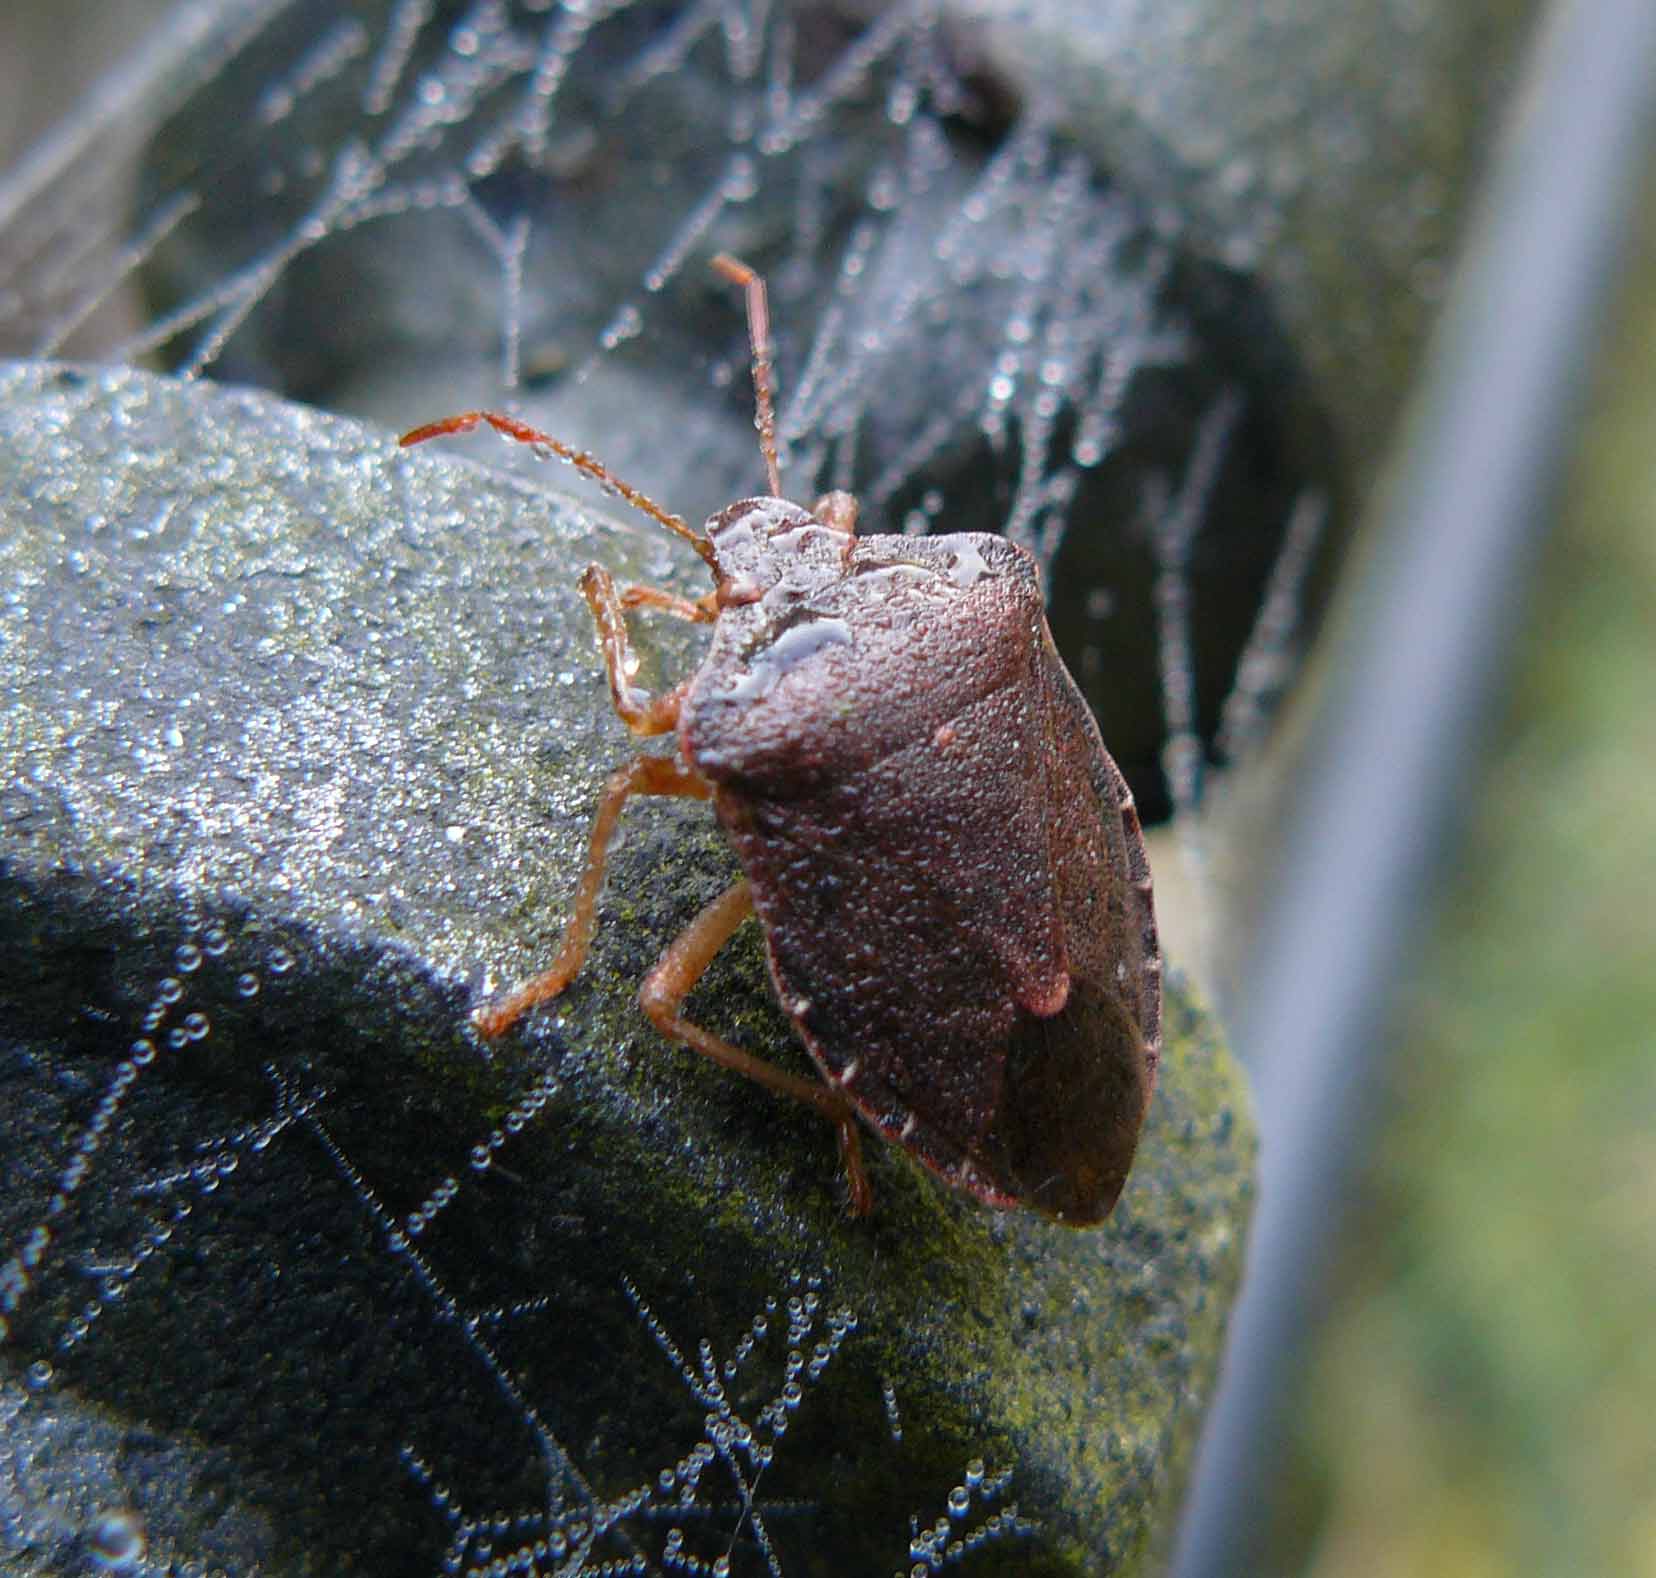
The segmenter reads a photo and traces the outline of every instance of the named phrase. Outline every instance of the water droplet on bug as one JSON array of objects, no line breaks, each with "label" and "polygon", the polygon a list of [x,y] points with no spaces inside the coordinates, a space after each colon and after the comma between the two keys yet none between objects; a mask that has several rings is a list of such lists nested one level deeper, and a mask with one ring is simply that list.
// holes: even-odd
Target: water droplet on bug
[{"label": "water droplet on bug", "polygon": [[256,996],[260,989],[261,984],[258,975],[253,972],[244,972],[236,978],[235,989],[240,997],[249,998]]},{"label": "water droplet on bug", "polygon": [[185,943],[178,946],[175,952],[175,966],[182,973],[191,973],[200,968],[203,956],[201,948],[192,943]]}]

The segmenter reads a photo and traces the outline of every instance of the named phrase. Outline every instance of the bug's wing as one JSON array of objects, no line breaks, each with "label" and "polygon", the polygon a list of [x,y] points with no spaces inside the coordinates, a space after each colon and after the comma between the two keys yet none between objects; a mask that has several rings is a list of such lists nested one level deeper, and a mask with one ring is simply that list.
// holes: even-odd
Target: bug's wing
[{"label": "bug's wing", "polygon": [[1132,791],[1103,744],[1094,715],[1047,637],[1050,660],[1044,667],[1048,727],[1055,745],[1047,754],[1051,861],[1072,973],[1120,999],[1142,1042],[1146,1102],[1153,1087],[1161,1046],[1162,967],[1148,858]]},{"label": "bug's wing", "polygon": [[795,598],[789,584],[722,615],[708,661],[692,685],[679,727],[685,753],[716,786],[715,804],[750,878],[779,993],[820,1066],[876,1127],[961,1186],[994,1203],[1025,1203],[1071,1221],[1101,1220],[1121,1187],[1148,1091],[1144,1017],[1134,972],[1117,966],[1134,944],[1122,785],[1082,701],[1051,647],[1032,560],[1000,539],[964,537],[860,542],[849,573],[832,547],[829,579]]},{"label": "bug's wing", "polygon": [[[996,1204],[1024,1203],[1071,1221],[1100,1221],[1120,1191],[1145,1103],[1142,1039],[1099,955],[1110,951],[1102,938],[1073,947],[1066,894],[1085,892],[1088,918],[1107,930],[1112,883],[1106,839],[1066,832],[1055,850],[1047,710],[1025,684],[1007,684],[952,714],[941,746],[936,732],[810,794],[780,800],[716,797],[753,887],[779,992],[820,1065],[885,1135],[903,1143],[950,1180]],[[1076,813],[1099,823],[1096,795],[1087,782]]]},{"label": "bug's wing", "polygon": [[1125,1184],[1154,1085],[1160,1043],[1161,967],[1147,858],[1130,790],[1100,741],[1095,720],[1047,638],[1042,684],[1049,749],[1045,750],[1048,860],[1071,976],[1069,997],[1057,1015],[1018,1014],[1008,1036],[1002,1095],[988,1129],[970,1150],[975,1164],[1034,1208],[1079,1226],[1107,1218]]}]

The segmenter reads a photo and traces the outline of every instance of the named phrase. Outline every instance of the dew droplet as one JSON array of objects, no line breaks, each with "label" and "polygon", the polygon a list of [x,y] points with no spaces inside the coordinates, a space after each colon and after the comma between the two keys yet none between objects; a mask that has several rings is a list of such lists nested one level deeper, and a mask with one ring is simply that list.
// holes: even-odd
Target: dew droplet
[{"label": "dew droplet", "polygon": [[162,979],[157,988],[157,999],[164,1005],[176,1004],[183,997],[183,985],[176,977],[169,976]]},{"label": "dew droplet", "polygon": [[203,938],[203,950],[211,957],[221,957],[228,951],[229,945],[228,935],[223,927],[216,925],[208,929]]},{"label": "dew droplet", "polygon": [[207,1015],[199,1011],[190,1013],[184,1020],[182,1027],[189,1040],[198,1041],[206,1037],[210,1029],[210,1021]]},{"label": "dew droplet", "polygon": [[132,1043],[130,1051],[133,1062],[140,1067],[149,1065],[155,1058],[157,1050],[153,1042],[147,1038],[142,1038]]},{"label": "dew droplet", "polygon": [[239,996],[243,998],[251,998],[257,995],[261,985],[259,977],[256,973],[250,971],[241,973],[236,979],[235,988]]},{"label": "dew droplet", "polygon": [[135,1514],[125,1509],[105,1514],[98,1518],[88,1531],[87,1552],[93,1566],[103,1572],[124,1573],[134,1571],[143,1562],[147,1544],[143,1525]]},{"label": "dew droplet", "polygon": [[25,1372],[25,1384],[31,1391],[40,1391],[49,1385],[53,1377],[53,1367],[49,1361],[43,1358],[30,1363]]},{"label": "dew droplet", "polygon": [[279,975],[284,975],[294,968],[295,960],[293,954],[285,948],[278,948],[272,950],[267,960],[268,967],[272,974]]},{"label": "dew droplet", "polygon": [[175,952],[175,966],[182,973],[187,974],[200,969],[203,957],[201,948],[192,943],[185,943],[178,946]]},{"label": "dew droplet", "polygon": [[643,317],[635,305],[628,304],[623,306],[612,321],[600,334],[600,342],[605,350],[614,350],[625,341],[635,337],[643,330]]}]

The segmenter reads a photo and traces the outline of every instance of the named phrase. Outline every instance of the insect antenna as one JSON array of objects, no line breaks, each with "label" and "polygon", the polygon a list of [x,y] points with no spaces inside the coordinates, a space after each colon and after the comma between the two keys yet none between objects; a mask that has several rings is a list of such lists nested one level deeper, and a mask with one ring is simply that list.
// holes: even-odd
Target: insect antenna
[{"label": "insect antenna", "polygon": [[752,358],[752,370],[756,401],[756,421],[772,496],[783,496],[777,448],[771,346],[766,288],[763,277],[749,265],[722,252],[712,259],[712,266],[722,277],[744,289]]},{"label": "insect antenna", "polygon": [[689,542],[703,559],[712,565],[711,544],[679,516],[664,509],[639,490],[610,471],[595,457],[508,415],[486,410],[477,410],[459,414],[415,428],[401,436],[399,445],[406,448],[438,437],[471,432],[482,422],[512,440],[551,451],[646,515]]}]

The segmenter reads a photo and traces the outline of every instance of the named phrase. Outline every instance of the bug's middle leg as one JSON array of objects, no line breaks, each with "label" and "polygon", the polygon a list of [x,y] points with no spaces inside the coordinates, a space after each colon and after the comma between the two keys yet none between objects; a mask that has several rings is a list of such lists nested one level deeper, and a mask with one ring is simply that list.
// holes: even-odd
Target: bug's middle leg
[{"label": "bug's middle leg", "polygon": [[590,836],[588,859],[576,892],[573,909],[553,965],[474,1013],[472,1021],[481,1034],[491,1039],[502,1035],[529,1009],[560,994],[584,966],[596,922],[596,902],[601,887],[609,850],[624,802],[635,795],[676,796],[705,799],[712,793],[710,783],[674,757],[643,755],[612,773],[601,792]]},{"label": "bug's middle leg", "polygon": [[749,882],[743,878],[706,906],[670,946],[643,981],[639,996],[641,1009],[664,1035],[688,1045],[725,1067],[816,1110],[835,1125],[846,1170],[852,1215],[866,1215],[872,1206],[872,1191],[861,1155],[860,1138],[851,1104],[820,1081],[795,1076],[737,1047],[684,1018],[681,1011],[688,995],[718,952],[754,910]]}]

